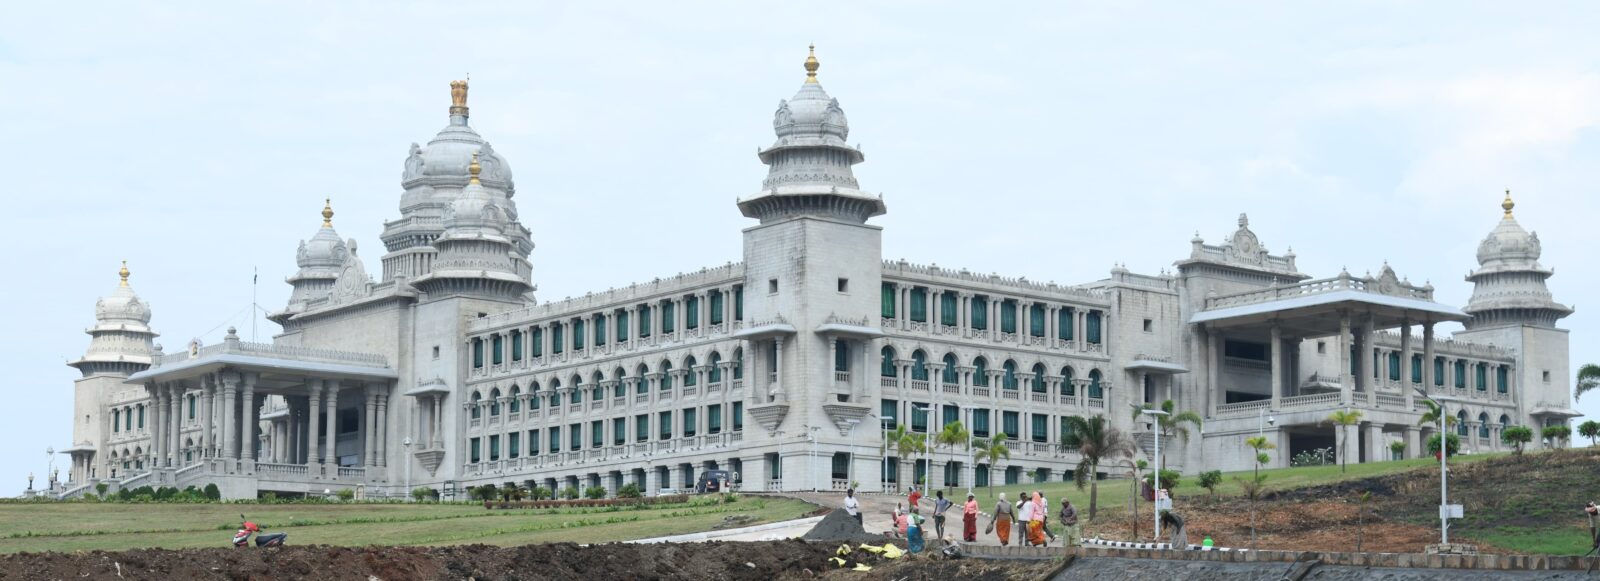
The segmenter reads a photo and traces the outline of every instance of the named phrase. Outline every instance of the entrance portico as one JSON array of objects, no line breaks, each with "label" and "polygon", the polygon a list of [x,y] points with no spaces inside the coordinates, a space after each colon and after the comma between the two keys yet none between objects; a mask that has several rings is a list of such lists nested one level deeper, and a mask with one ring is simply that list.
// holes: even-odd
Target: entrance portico
[{"label": "entrance portico", "polygon": [[142,384],[156,403],[149,458],[155,484],[181,487],[202,477],[231,485],[223,494],[228,497],[253,497],[256,491],[318,492],[331,483],[378,483],[386,481],[384,469],[389,430],[388,401],[398,376],[382,356],[241,342],[232,328],[222,344],[204,348],[193,346],[185,353],[159,356],[150,369],[131,375],[127,383]]},{"label": "entrance portico", "polygon": [[[1207,298],[1204,309],[1190,318],[1203,334],[1208,439],[1237,433],[1240,438],[1222,438],[1215,446],[1242,446],[1244,437],[1262,434],[1279,447],[1273,465],[1286,466],[1293,453],[1331,446],[1355,459],[1388,459],[1386,432],[1407,443],[1407,455],[1418,456],[1414,427],[1422,409],[1407,381],[1382,381],[1378,352],[1380,330],[1399,328],[1398,370],[1392,375],[1413,379],[1413,358],[1426,363],[1434,360],[1434,324],[1468,319],[1460,310],[1433,302],[1431,286],[1418,287],[1399,280],[1386,264],[1378,277],[1352,277],[1347,271],[1333,278]],[[1361,422],[1351,426],[1330,426],[1327,416],[1339,409],[1362,411]],[[1434,386],[1434,365],[1423,364],[1419,385]],[[1422,326],[1421,354],[1414,354],[1413,326]],[[1275,426],[1265,426],[1260,417],[1269,414],[1278,419]]]}]

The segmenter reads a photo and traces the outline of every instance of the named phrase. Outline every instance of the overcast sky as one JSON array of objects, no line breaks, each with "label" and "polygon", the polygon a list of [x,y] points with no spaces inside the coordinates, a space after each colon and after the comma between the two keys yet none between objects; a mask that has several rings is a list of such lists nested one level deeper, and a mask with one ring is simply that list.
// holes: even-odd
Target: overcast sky
[{"label": "overcast sky", "polygon": [[[250,336],[251,270],[260,269],[259,303],[276,311],[287,298],[297,242],[315,233],[324,196],[333,198],[338,233],[357,240],[369,272],[379,272],[381,221],[398,217],[399,178],[410,142],[426,143],[447,121],[448,82],[471,73],[471,121],[515,170],[519,210],[537,245],[532,258],[542,301],[740,260],[742,219],[733,200],[757,191],[766,171],[753,154],[773,141],[771,114],[801,86],[806,44],[816,42],[822,86],[841,101],[868,161],[856,169],[862,188],[885,196],[884,256],[1070,284],[1105,278],[1115,262],[1151,274],[1186,256],[1192,235],[1219,244],[1242,211],[1274,254],[1293,246],[1303,271],[1318,277],[1378,270],[1385,260],[1414,283],[1432,282],[1444,304],[1464,305],[1477,244],[1496,224],[1503,189],[1513,190],[1519,222],[1540,235],[1555,297],[1580,309],[1567,320],[1573,365],[1600,361],[1592,297],[1600,275],[1587,256],[1600,203],[1600,37],[1593,3],[1428,3],[1095,4],[1020,8],[1010,3],[806,3],[762,3],[243,3],[174,5],[10,3],[0,19],[0,167],[8,181],[3,339],[7,402],[0,415],[0,496],[22,490],[26,472],[45,473],[47,446],[69,447],[74,370],[62,364],[83,354],[96,298],[111,293],[123,258],[169,352],[195,337],[215,344],[229,324]],[[1600,393],[1591,393],[1577,409],[1600,416]],[[278,328],[261,320],[257,336],[266,341]]]}]

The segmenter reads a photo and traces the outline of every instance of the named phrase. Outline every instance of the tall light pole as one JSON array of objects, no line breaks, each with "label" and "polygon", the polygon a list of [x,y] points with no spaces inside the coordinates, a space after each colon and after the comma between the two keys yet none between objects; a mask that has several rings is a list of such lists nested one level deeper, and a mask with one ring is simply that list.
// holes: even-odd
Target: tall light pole
[{"label": "tall light pole", "polygon": [[1434,403],[1438,410],[1438,423],[1440,428],[1439,439],[1439,453],[1441,477],[1440,482],[1441,488],[1440,505],[1439,509],[1441,522],[1441,544],[1448,544],[1448,532],[1449,520],[1452,516],[1453,511],[1447,500],[1447,474],[1448,440],[1449,433],[1448,424],[1449,416],[1445,407],[1447,403],[1459,401],[1455,398],[1441,395],[1429,396],[1425,390],[1418,388],[1414,388],[1421,397]]},{"label": "tall light pole", "polygon": [[1160,527],[1160,512],[1161,506],[1160,489],[1160,472],[1161,468],[1160,441],[1161,432],[1160,427],[1160,416],[1168,416],[1167,412],[1158,409],[1148,408],[1142,408],[1140,413],[1150,416],[1155,425],[1153,430],[1155,437],[1154,456],[1154,468],[1153,475],[1154,481],[1153,496],[1154,533],[1158,543],[1161,532]]},{"label": "tall light pole", "polygon": [[808,466],[812,473],[809,479],[813,487],[813,492],[819,492],[819,486],[817,482],[817,473],[819,472],[816,468],[817,451],[816,447],[817,441],[817,433],[820,428],[815,426],[803,425],[802,428],[806,431],[806,435],[811,445]]},{"label": "tall light pole", "polygon": [[404,451],[405,473],[405,494],[414,500],[415,498],[411,491],[411,471],[412,457],[410,453],[410,449],[413,444],[412,438],[408,436],[403,439],[402,443]]},{"label": "tall light pole", "polygon": [[888,484],[887,477],[889,458],[889,445],[887,437],[888,429],[887,424],[890,419],[874,414],[867,414],[868,417],[879,420],[880,426],[880,434],[883,446],[883,459],[880,477],[880,490],[883,494],[888,492]]},{"label": "tall light pole", "polygon": [[53,467],[53,461],[55,453],[52,445],[51,447],[47,447],[46,451],[48,462],[46,475],[50,488],[54,489],[54,480],[55,482]]}]

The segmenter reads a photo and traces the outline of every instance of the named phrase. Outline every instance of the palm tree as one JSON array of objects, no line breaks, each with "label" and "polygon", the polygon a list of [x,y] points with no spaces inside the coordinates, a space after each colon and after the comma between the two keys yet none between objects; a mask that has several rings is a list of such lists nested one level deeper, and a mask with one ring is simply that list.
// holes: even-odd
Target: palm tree
[{"label": "palm tree", "polygon": [[1355,497],[1358,503],[1358,531],[1356,547],[1356,552],[1361,552],[1362,548],[1364,533],[1364,515],[1366,511],[1366,506],[1371,498],[1371,491],[1364,490]]},{"label": "palm tree", "polygon": [[935,438],[935,446],[949,447],[952,461],[955,454],[954,450],[958,445],[964,447],[970,446],[971,434],[958,419],[947,424]]},{"label": "palm tree", "polygon": [[890,431],[885,442],[885,447],[896,452],[901,461],[910,461],[915,467],[915,455],[926,450],[924,440],[919,436],[911,432],[905,424],[899,424],[895,429]]},{"label": "palm tree", "polygon": [[1075,484],[1081,491],[1087,483],[1090,488],[1089,520],[1094,520],[1097,510],[1097,482],[1095,478],[1102,460],[1111,460],[1121,457],[1132,458],[1135,452],[1132,441],[1126,433],[1110,425],[1102,414],[1089,418],[1073,416],[1065,418],[1066,426],[1061,445],[1064,451],[1077,451],[1082,458],[1074,470]]},{"label": "palm tree", "polygon": [[1265,488],[1264,483],[1267,477],[1259,473],[1259,467],[1271,461],[1271,457],[1265,450],[1276,449],[1275,444],[1270,443],[1266,437],[1260,436],[1247,438],[1246,446],[1254,450],[1255,456],[1254,475],[1249,481],[1236,477],[1250,502],[1251,530],[1251,549],[1254,550],[1256,545],[1256,502]]},{"label": "palm tree", "polygon": [[1580,398],[1586,392],[1593,389],[1600,388],[1600,365],[1592,364],[1586,364],[1581,366],[1577,374],[1577,380],[1575,385],[1574,394],[1575,400]]},{"label": "palm tree", "polygon": [[[1362,412],[1358,410],[1340,410],[1334,412],[1328,416],[1327,421],[1339,426],[1342,428],[1357,425],[1362,417]],[[1348,464],[1346,449],[1349,438],[1349,431],[1345,430],[1345,437],[1340,439],[1341,473],[1345,472]]]},{"label": "palm tree", "polygon": [[[1192,424],[1197,430],[1203,427],[1203,418],[1194,411],[1175,411],[1175,401],[1169,399],[1163,401],[1160,405],[1160,410],[1166,413],[1166,415],[1156,415],[1157,426],[1163,438],[1169,439],[1175,435],[1186,444],[1190,434],[1185,424]],[[1141,407],[1135,407],[1132,411],[1133,419],[1138,420],[1145,409],[1152,409],[1148,403]],[[1161,455],[1161,464],[1165,467],[1165,450]]]},{"label": "palm tree", "polygon": [[[1009,459],[1010,450],[1006,445],[1007,435],[1003,431],[995,434],[994,438],[984,439],[976,439],[971,442],[971,447],[975,450],[973,454],[974,463],[987,460],[991,465],[991,470],[999,465],[1001,459]],[[988,479],[989,496],[993,496],[993,477]]]}]

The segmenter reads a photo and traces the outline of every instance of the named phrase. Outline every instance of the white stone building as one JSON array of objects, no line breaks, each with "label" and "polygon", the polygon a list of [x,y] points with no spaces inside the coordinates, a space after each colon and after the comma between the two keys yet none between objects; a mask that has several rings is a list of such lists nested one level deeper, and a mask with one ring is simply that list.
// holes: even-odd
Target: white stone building
[{"label": "white stone building", "polygon": [[[743,261],[558,302],[535,301],[531,234],[519,221],[510,164],[469,125],[465,82],[453,83],[448,125],[425,146],[412,145],[404,166],[399,217],[384,227],[380,275],[368,275],[353,240],[340,239],[325,205],[323,226],[298,248],[289,304],[269,318],[283,327],[271,344],[243,343],[231,329],[223,343],[166,353],[152,343],[151,310],[126,282],[100,301],[76,391],[71,495],[102,481],[114,487],[219,485],[230,498],[362,486],[367,494],[403,494],[408,483],[454,493],[480,484],[685,488],[706,468],[738,472],[745,490],[894,489],[922,479],[935,486],[1068,478],[1079,455],[1060,446],[1064,417],[1104,415],[1148,449],[1153,436],[1132,407],[1169,399],[1207,419],[1187,442],[1164,442],[1167,461],[1183,471],[1248,468],[1243,439],[1261,432],[1280,445],[1273,463],[1350,438],[1352,460],[1386,460],[1396,440],[1414,457],[1431,429],[1418,427],[1416,387],[1459,398],[1460,429],[1469,450],[1496,449],[1503,426],[1565,423],[1571,416],[1567,333],[1554,325],[1572,310],[1552,301],[1537,241],[1513,220],[1509,193],[1499,223],[1480,247],[1472,300],[1463,310],[1433,302],[1433,288],[1409,284],[1384,265],[1376,277],[1345,273],[1317,280],[1297,270],[1294,253],[1271,255],[1241,219],[1221,246],[1195,238],[1174,272],[1148,276],[1113,267],[1107,280],[1065,286],[882,259],[882,229],[869,222],[888,210],[884,198],[861,190],[851,169],[865,157],[847,143],[848,124],[840,105],[817,82],[814,56],[798,94],[780,104],[772,122],[778,139],[758,155],[769,176],[736,205],[753,224],[744,231]],[[884,458],[884,430],[902,424],[923,435],[959,419],[977,438],[1006,434],[1010,460],[975,465],[968,449],[943,447],[917,458]],[[1323,420],[1339,408],[1363,411],[1361,425],[1338,431]],[[1436,341],[1436,324],[1457,322],[1467,329]]]}]

